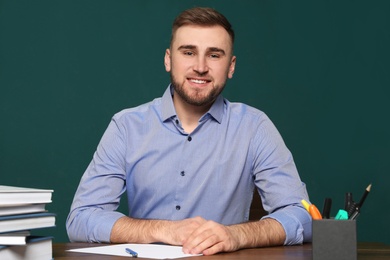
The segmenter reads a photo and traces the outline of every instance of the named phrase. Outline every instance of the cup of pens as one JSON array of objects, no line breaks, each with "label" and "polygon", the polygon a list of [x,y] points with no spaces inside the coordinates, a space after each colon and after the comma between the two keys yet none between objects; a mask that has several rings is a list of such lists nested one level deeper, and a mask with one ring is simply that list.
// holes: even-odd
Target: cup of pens
[{"label": "cup of pens", "polygon": [[353,201],[351,193],[347,193],[345,197],[345,202],[344,209],[340,209],[334,218],[330,218],[330,213],[332,201],[329,197],[325,199],[322,215],[313,203],[311,204],[303,200],[302,203],[303,205],[312,217],[312,252],[313,260],[357,260],[357,239],[356,220],[359,215],[364,202],[371,189],[371,183],[366,189],[362,197],[358,203]]}]

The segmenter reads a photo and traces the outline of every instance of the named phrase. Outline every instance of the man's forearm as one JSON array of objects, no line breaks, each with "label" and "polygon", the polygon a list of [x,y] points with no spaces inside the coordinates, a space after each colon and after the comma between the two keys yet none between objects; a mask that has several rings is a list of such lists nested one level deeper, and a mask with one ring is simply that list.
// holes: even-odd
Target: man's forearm
[{"label": "man's forearm", "polygon": [[267,218],[262,220],[229,226],[228,228],[232,230],[232,234],[236,235],[239,242],[239,248],[247,248],[262,247],[282,245],[285,243],[286,235],[283,226],[277,221],[271,218]]},{"label": "man's forearm", "polygon": [[192,218],[179,221],[157,220],[151,220],[135,219],[127,217],[123,217],[118,219],[114,225],[111,232],[110,239],[111,243],[148,243],[161,242],[173,245],[182,245],[185,239],[196,229],[206,221],[199,217]]},{"label": "man's forearm", "polygon": [[118,219],[114,225],[111,232],[110,239],[111,243],[146,243],[161,242],[158,238],[160,233],[164,226],[164,221],[160,220],[147,220],[135,219],[127,217],[123,217]]}]

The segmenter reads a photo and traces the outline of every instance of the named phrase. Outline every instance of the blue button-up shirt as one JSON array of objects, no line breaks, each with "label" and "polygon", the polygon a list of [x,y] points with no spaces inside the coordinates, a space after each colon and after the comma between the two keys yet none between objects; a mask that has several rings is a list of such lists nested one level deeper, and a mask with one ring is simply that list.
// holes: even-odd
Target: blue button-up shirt
[{"label": "blue button-up shirt", "polygon": [[285,244],[301,243],[311,238],[311,218],[300,204],[301,199],[308,199],[305,184],[300,180],[293,158],[275,127],[270,120],[263,112],[242,103],[231,103],[220,95],[208,112],[200,118],[197,128],[191,133],[185,132],[175,111],[172,98],[172,90],[169,86],[163,96],[139,107],[123,110],[114,116],[102,138],[91,162],[83,176],[75,196],[67,222],[68,237],[73,241],[109,242],[111,229],[116,221],[125,214],[116,211],[122,194],[127,191],[129,216],[133,218],[177,220],[198,216],[227,225],[242,223],[248,220],[253,191],[256,188],[261,196],[263,207],[269,213],[266,217],[274,218],[282,224],[287,234]]}]

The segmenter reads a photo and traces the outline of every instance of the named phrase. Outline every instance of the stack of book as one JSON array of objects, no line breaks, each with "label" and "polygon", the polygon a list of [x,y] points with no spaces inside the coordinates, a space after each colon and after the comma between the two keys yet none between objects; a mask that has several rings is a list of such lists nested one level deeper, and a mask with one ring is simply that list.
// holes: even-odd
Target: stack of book
[{"label": "stack of book", "polygon": [[52,194],[53,190],[29,188],[6,186],[0,185],[0,259],[18,260],[35,259],[52,259],[52,236],[33,236],[34,230],[43,228],[54,227],[56,215],[48,212],[45,208],[47,204],[52,202]]}]

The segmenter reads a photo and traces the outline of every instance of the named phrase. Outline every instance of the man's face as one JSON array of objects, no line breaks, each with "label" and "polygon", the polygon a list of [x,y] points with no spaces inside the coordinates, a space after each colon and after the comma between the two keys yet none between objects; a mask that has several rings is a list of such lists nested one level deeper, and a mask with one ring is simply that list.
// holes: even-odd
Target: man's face
[{"label": "man's face", "polygon": [[171,44],[171,48],[166,50],[165,59],[164,59],[166,71],[170,73],[173,86],[180,99],[188,104],[198,106],[209,106],[222,91],[225,85],[227,78],[232,78],[235,66],[236,57],[232,56],[232,43],[229,35],[223,27],[219,26],[206,27],[196,26],[183,26],[177,29]]}]

